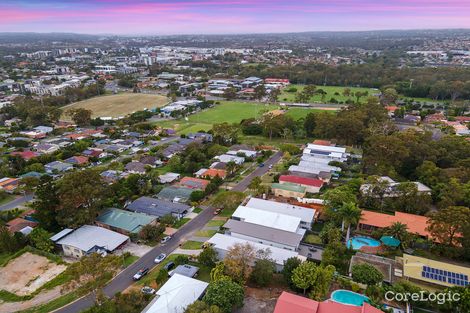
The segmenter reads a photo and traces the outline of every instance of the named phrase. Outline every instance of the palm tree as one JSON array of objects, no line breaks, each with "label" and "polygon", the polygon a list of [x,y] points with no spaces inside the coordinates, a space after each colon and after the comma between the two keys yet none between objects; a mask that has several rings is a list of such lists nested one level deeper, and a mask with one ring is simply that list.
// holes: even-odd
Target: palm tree
[{"label": "palm tree", "polygon": [[408,227],[407,225],[400,222],[394,222],[393,224],[386,228],[385,232],[384,233],[397,239],[400,240],[400,244],[403,244],[407,240],[408,234]]},{"label": "palm tree", "polygon": [[346,202],[348,203],[343,203],[338,212],[339,216],[343,219],[343,224],[347,227],[346,244],[349,240],[350,236],[351,225],[356,224],[359,222],[362,213],[360,208],[358,208],[357,204],[356,204],[352,202]]}]

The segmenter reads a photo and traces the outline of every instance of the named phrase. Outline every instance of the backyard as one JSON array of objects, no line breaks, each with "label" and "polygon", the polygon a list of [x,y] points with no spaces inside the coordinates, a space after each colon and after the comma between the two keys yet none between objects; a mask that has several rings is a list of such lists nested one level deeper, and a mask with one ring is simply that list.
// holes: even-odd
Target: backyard
[{"label": "backyard", "polygon": [[[378,89],[371,88],[349,87],[327,86],[317,86],[316,88],[317,90],[321,89],[326,92],[323,101],[321,94],[316,94],[310,98],[308,102],[313,103],[313,102],[322,103],[329,103],[331,98],[335,98],[338,102],[344,102],[348,100],[355,101],[356,99],[353,93],[359,92],[363,92],[367,91],[369,96],[371,96],[380,92]],[[284,89],[279,97],[279,101],[291,102],[295,102],[296,92],[289,92],[289,89],[296,88],[298,93],[304,89],[304,85],[290,85]],[[343,92],[345,88],[350,88],[350,96],[344,96]],[[361,100],[363,100],[367,97],[362,97]]]}]

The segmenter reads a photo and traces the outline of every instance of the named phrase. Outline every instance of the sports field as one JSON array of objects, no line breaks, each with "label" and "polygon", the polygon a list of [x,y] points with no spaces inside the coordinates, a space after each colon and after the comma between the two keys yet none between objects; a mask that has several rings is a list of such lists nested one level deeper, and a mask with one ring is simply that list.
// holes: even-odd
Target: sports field
[{"label": "sports field", "polygon": [[[322,89],[327,93],[324,98],[324,101],[322,101],[322,97],[319,93],[310,98],[309,103],[330,103],[330,99],[333,98],[340,102],[344,102],[349,99],[355,101],[356,101],[354,94],[356,92],[361,92],[368,91],[369,97],[380,92],[378,89],[368,88],[349,87],[327,86],[316,86],[317,90]],[[291,88],[296,88],[297,92],[301,92],[305,86],[301,85],[289,85],[284,89],[279,97],[279,101],[290,102],[295,102],[296,92],[287,92]],[[352,94],[348,97],[343,95],[344,88],[349,88]],[[363,101],[368,97],[363,97],[359,100]]]},{"label": "sports field", "polygon": [[[281,108],[277,105],[267,104],[249,102],[229,101],[221,101],[221,103],[212,108],[207,109],[203,111],[189,116],[185,119],[181,119],[158,122],[158,125],[175,129],[179,133],[186,134],[192,132],[196,132],[201,130],[206,131],[211,129],[213,124],[226,122],[231,123],[240,123],[243,119],[260,117],[264,112]],[[286,114],[296,120],[305,116],[311,112],[319,112],[319,109],[299,108],[289,108]]]},{"label": "sports field", "polygon": [[66,113],[68,109],[84,108],[92,111],[92,117],[117,117],[124,116],[131,113],[145,109],[145,108],[150,109],[161,107],[168,103],[169,101],[166,97],[159,95],[132,93],[121,93],[119,94],[96,97],[68,105],[62,108],[63,110],[63,119],[68,120],[70,119]]}]

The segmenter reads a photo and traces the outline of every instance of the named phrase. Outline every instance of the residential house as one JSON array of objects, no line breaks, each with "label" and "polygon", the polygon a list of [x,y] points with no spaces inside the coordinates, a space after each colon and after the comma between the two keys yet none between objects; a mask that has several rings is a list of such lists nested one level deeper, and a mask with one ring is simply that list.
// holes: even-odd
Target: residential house
[{"label": "residential house", "polygon": [[168,273],[170,275],[168,276],[173,276],[176,274],[181,275],[192,278],[196,277],[199,271],[199,267],[194,266],[187,264],[182,264],[184,265],[179,265],[173,270]]},{"label": "residential house", "polygon": [[158,178],[160,182],[160,183],[164,184],[171,183],[178,180],[180,178],[180,174],[176,173],[168,172],[168,173],[161,175]]},{"label": "residential house", "polygon": [[240,165],[244,163],[246,158],[233,155],[228,154],[224,154],[222,155],[214,157],[221,162],[227,163],[232,162],[233,162],[238,165]]},{"label": "residential house", "polygon": [[201,177],[205,178],[212,179],[218,176],[219,178],[224,179],[225,179],[227,175],[227,171],[223,169],[219,169],[211,168],[209,169],[203,169],[205,170],[201,172],[196,175],[197,177]]},{"label": "residential house", "polygon": [[213,136],[212,135],[207,133],[198,132],[196,133],[191,133],[187,134],[187,138],[194,139],[198,139],[203,141],[204,142],[212,142],[213,138]]},{"label": "residential house", "polygon": [[38,224],[39,223],[31,219],[26,219],[29,217],[17,217],[12,220],[8,221],[5,226],[6,226],[9,232],[12,233],[20,232],[24,234],[29,234],[31,230],[35,228]]},{"label": "residential house", "polygon": [[300,227],[306,229],[311,229],[312,226],[316,217],[316,210],[286,203],[282,203],[274,201],[260,199],[258,198],[252,198],[244,205],[249,208],[261,210],[269,212],[281,214],[293,217],[300,218]]},{"label": "residential house", "polygon": [[140,197],[128,205],[127,209],[131,211],[143,213],[160,217],[167,215],[172,215],[178,218],[181,218],[189,212],[191,207],[185,204],[172,202],[149,197]]},{"label": "residential house", "polygon": [[147,165],[153,167],[159,166],[163,164],[162,163],[160,159],[154,156],[148,155],[144,155],[146,156],[142,156],[139,161],[145,165]]},{"label": "residential house", "polygon": [[196,190],[205,190],[205,189],[210,182],[209,180],[191,177],[183,177],[178,184],[180,186]]},{"label": "residential house", "polygon": [[360,306],[344,304],[339,302],[336,302],[330,299],[322,302],[320,302],[304,297],[289,293],[284,291],[278,299],[273,313],[349,313],[381,313],[382,311],[365,302]]},{"label": "residential house", "polygon": [[288,183],[271,183],[271,188],[275,196],[289,198],[303,198],[306,194],[306,187],[301,186],[296,184]]},{"label": "residential house", "polygon": [[189,277],[177,274],[175,274],[162,286],[157,290],[156,295],[153,299],[144,309],[141,313],[184,313],[187,307],[188,306],[197,300],[202,298],[208,285],[208,283]]},{"label": "residential house", "polygon": [[[284,264],[289,258],[296,257],[302,260],[306,259],[297,252],[263,244],[257,242],[246,240],[232,236],[217,233],[207,241],[214,249],[217,253],[218,259],[223,260],[228,252],[234,245],[239,244],[243,245],[248,244],[252,246],[255,251],[265,251],[269,250],[271,252],[270,257],[275,263],[276,271],[282,271]],[[255,261],[256,260],[252,260],[253,266]]]},{"label": "residential house", "polygon": [[293,251],[297,251],[305,232],[292,232],[247,222],[234,219],[229,219],[223,226],[226,235],[227,235],[246,240],[280,248]]},{"label": "residential house", "polygon": [[8,193],[13,193],[17,188],[19,184],[19,179],[17,178],[12,178],[4,177],[0,179],[0,190],[2,190]]},{"label": "residential house", "polygon": [[37,152],[45,154],[48,154],[53,153],[59,150],[60,148],[59,146],[54,144],[49,144],[45,143],[43,144],[38,144],[34,146],[34,148]]},{"label": "residential house", "polygon": [[145,174],[146,172],[146,165],[138,161],[133,161],[131,162],[130,162],[125,165],[125,169],[128,173],[137,174]]},{"label": "residential house", "polygon": [[182,186],[167,186],[162,189],[156,196],[158,199],[165,200],[177,203],[185,203],[189,201],[191,195],[194,190],[194,189],[189,188]]},{"label": "residential house", "polygon": [[282,184],[294,184],[303,187],[305,187],[306,192],[311,193],[319,193],[322,186],[324,185],[324,181],[320,179],[308,178],[300,176],[292,175],[281,175],[279,178],[279,183]]},{"label": "residential house", "polygon": [[45,171],[48,173],[52,173],[59,172],[59,173],[67,171],[73,169],[73,165],[59,161],[54,161],[44,165]]},{"label": "residential house", "polygon": [[107,156],[107,153],[100,149],[92,148],[82,151],[82,155],[83,155],[90,158],[99,158],[97,159],[103,158]]},{"label": "residential house", "polygon": [[38,152],[30,151],[31,150],[26,150],[24,151],[15,151],[10,153],[10,155],[14,156],[18,156],[23,159],[27,161],[37,157],[40,155]]},{"label": "residential house", "polygon": [[89,160],[88,161],[88,157],[84,156],[73,156],[63,161],[66,163],[68,163],[73,165],[82,166],[87,164]]},{"label": "residential house", "polygon": [[80,258],[81,257],[95,252],[98,253],[111,253],[128,243],[129,237],[102,227],[90,225],[84,225],[75,230],[67,229],[50,238],[51,240],[61,247],[65,256]]},{"label": "residential house", "polygon": [[469,287],[470,268],[467,266],[444,262],[442,261],[433,260],[413,255],[403,254],[402,260],[403,264],[403,275],[404,277],[413,281],[429,283],[433,285],[437,285],[443,287],[455,287],[453,286],[465,287]]},{"label": "residential house", "polygon": [[[400,196],[400,194],[397,190],[397,187],[402,183],[396,182],[391,178],[387,176],[383,176],[379,178],[379,181],[387,184],[386,189],[387,189],[383,197],[387,197],[391,198]],[[431,193],[431,189],[427,186],[423,184],[420,182],[412,182],[416,185],[417,191],[418,193],[423,195],[424,194],[430,195]],[[369,184],[362,184],[360,188],[361,193],[363,194],[367,194],[372,191],[371,189],[373,185]],[[372,194],[373,197],[376,194]]]},{"label": "residential house", "polygon": [[103,172],[99,175],[103,178],[103,180],[110,184],[118,181],[121,177],[121,173],[120,171],[112,170],[107,170]]},{"label": "residential house", "polygon": [[144,226],[156,223],[156,217],[142,213],[132,212],[115,208],[111,208],[102,213],[96,220],[95,222],[98,226],[110,229],[126,235],[131,234],[138,234]]}]

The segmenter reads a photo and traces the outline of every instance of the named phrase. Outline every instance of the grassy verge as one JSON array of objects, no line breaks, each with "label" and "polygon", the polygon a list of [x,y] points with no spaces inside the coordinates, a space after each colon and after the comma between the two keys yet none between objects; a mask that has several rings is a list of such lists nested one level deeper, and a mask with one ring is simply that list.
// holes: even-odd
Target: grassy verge
[{"label": "grassy verge", "polygon": [[131,254],[131,255],[128,256],[124,258],[123,263],[123,267],[126,268],[137,260],[139,259],[139,257]]},{"label": "grassy verge", "polygon": [[225,224],[226,221],[224,220],[211,220],[205,225],[209,227],[214,227],[218,226],[219,227]]},{"label": "grassy verge", "polygon": [[197,213],[198,214],[202,212],[203,210],[204,209],[198,207],[194,209],[193,212],[193,213]]},{"label": "grassy verge", "polygon": [[217,231],[215,230],[198,230],[200,231],[196,232],[195,236],[200,237],[211,237],[217,233]]},{"label": "grassy verge", "polygon": [[79,298],[79,296],[77,293],[71,292],[53,300],[43,305],[35,307],[22,311],[20,312],[23,313],[47,313],[53,311],[62,307],[70,303]]},{"label": "grassy verge", "polygon": [[194,250],[201,249],[202,243],[197,241],[193,241],[189,240],[191,241],[186,241],[181,247],[181,249],[192,250]]},{"label": "grassy verge", "polygon": [[189,221],[191,220],[188,218],[182,218],[180,219],[173,225],[171,226],[174,228],[178,229],[188,222]]},{"label": "grassy verge", "polygon": [[24,301],[32,299],[33,296],[31,295],[20,296],[13,293],[9,292],[5,290],[0,290],[0,300],[1,300],[5,302],[17,302]]}]

